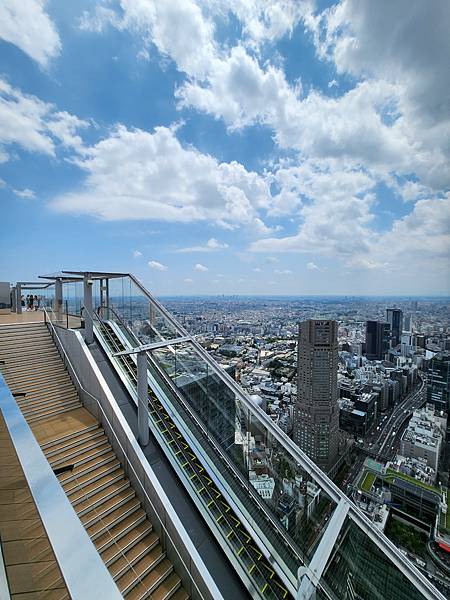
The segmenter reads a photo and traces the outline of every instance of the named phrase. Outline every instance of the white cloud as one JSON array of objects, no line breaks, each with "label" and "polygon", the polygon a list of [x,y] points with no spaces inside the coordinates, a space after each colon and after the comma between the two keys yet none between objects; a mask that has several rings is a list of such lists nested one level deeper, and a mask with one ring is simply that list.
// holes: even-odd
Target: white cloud
[{"label": "white cloud", "polygon": [[33,199],[36,197],[34,191],[30,189],[26,188],[22,190],[14,189],[12,190],[15,195],[22,198],[29,199]]},{"label": "white cloud", "polygon": [[286,35],[290,35],[301,19],[304,14],[310,10],[310,2],[303,0],[299,2],[295,0],[222,0],[224,10],[231,10],[242,24],[244,41],[250,46],[257,49],[262,43],[269,42],[273,43]]},{"label": "white cloud", "polygon": [[253,272],[257,273],[261,273],[263,271],[259,268],[257,267],[253,269]]},{"label": "white cloud", "polygon": [[61,44],[59,36],[54,24],[45,11],[46,0],[3,0],[0,4],[0,38],[17,46],[43,67],[47,67],[49,61],[61,52]]},{"label": "white cloud", "polygon": [[204,252],[211,252],[219,250],[229,248],[228,244],[220,242],[214,238],[210,238],[205,245],[201,245],[183,248],[179,249],[174,252],[179,253]]},{"label": "white cloud", "polygon": [[[182,147],[173,129],[160,126],[152,133],[136,129],[131,131],[120,125],[110,136],[94,146],[84,149],[84,157],[73,162],[88,173],[84,186],[80,191],[65,194],[55,199],[52,204],[57,209],[64,212],[91,214],[108,220],[145,219],[185,222],[208,220],[229,227],[254,223],[259,210],[269,206],[272,200],[268,181],[263,177],[247,170],[238,162],[220,163],[211,156],[199,152],[191,147]],[[215,249],[216,240],[213,239],[208,248]]]},{"label": "white cloud", "polygon": [[133,254],[133,258],[137,259],[138,258],[142,257],[143,256],[142,252],[141,252],[138,250],[134,250],[132,254]]},{"label": "white cloud", "polygon": [[[450,136],[450,116],[449,109],[450,71],[448,67],[448,57],[450,53],[450,37],[447,32],[450,16],[450,3],[440,0],[427,4],[419,0],[412,0],[406,4],[400,2],[360,0],[342,0],[337,5],[316,16],[310,14],[306,19],[307,25],[313,31],[318,54],[324,59],[333,61],[339,73],[349,73],[356,77],[373,81],[379,86],[392,86],[392,100],[396,105],[394,114],[389,119],[395,121],[388,127],[408,148],[407,158],[410,163],[410,173],[416,170],[424,180],[437,187],[448,185],[449,180],[447,167],[450,154],[447,142]],[[399,166],[399,155],[392,166],[405,172],[406,165]]]},{"label": "white cloud", "polygon": [[57,112],[52,104],[43,102],[35,96],[23,94],[20,90],[14,88],[6,81],[0,78],[0,145],[6,146],[16,144],[28,151],[41,153],[54,156],[56,147],[59,144],[68,148],[80,150],[82,145],[81,138],[76,134],[76,130],[88,126],[87,122],[81,120],[77,117],[66,112]]},{"label": "white cloud", "polygon": [[292,270],[288,269],[284,269],[280,270],[281,269],[275,269],[274,272],[275,274],[284,275],[289,275],[293,273]]},{"label": "white cloud", "polygon": [[201,272],[205,272],[209,270],[208,267],[205,266],[199,263],[198,263],[194,266],[194,270],[197,271]]},{"label": "white cloud", "polygon": [[148,265],[151,269],[159,271],[167,271],[168,269],[168,267],[157,261],[156,261],[153,260],[148,262]]},{"label": "white cloud", "polygon": [[312,262],[308,262],[306,266],[307,270],[314,271],[319,271],[320,269],[315,263],[311,261]]},{"label": "white cloud", "polygon": [[188,284],[190,284],[194,283],[194,280],[190,278],[185,278],[183,281]]}]

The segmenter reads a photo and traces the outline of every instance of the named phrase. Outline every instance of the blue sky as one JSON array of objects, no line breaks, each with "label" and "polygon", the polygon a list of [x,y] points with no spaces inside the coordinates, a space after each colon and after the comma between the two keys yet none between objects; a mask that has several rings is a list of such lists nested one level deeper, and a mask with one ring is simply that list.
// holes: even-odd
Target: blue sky
[{"label": "blue sky", "polygon": [[0,124],[1,280],[24,280],[63,268],[132,271],[156,294],[225,293],[266,294],[449,294],[450,200],[449,192],[450,76],[448,68],[450,11],[449,2],[345,0],[330,2],[287,0],[180,0],[168,3],[151,0],[115,0],[67,2],[4,0],[0,6]]}]

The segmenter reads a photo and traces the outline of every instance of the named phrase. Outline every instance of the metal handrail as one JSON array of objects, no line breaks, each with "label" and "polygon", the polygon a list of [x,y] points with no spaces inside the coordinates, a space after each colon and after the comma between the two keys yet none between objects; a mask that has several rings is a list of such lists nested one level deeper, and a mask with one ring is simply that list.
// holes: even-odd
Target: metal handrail
[{"label": "metal handrail", "polygon": [[[50,318],[49,320],[52,330],[58,340],[60,349],[64,359],[68,364],[80,390],[91,398],[96,404],[107,424],[116,442],[120,448],[129,468],[133,473],[140,486],[142,491],[156,515],[158,515],[158,510],[148,494],[138,474],[128,458],[127,454],[114,430],[113,426],[103,408],[99,399],[88,391],[82,384],[72,363]],[[203,577],[208,588],[215,600],[224,600],[212,577],[198,554],[193,561],[199,573]],[[174,549],[193,585],[201,598],[205,598],[192,576],[190,567],[185,562],[177,549],[176,541],[171,536],[163,521],[158,517],[160,526],[167,538],[171,540]],[[193,546],[191,541],[181,521],[176,516],[177,522],[175,528],[181,539],[189,546]],[[195,547],[191,551],[191,559],[194,554]],[[44,309],[44,313],[48,313],[47,309]],[[165,504],[166,509],[170,504]],[[49,310],[54,314],[53,310]]]},{"label": "metal handrail", "polygon": [[281,429],[277,427],[264,411],[249,399],[242,389],[225,370],[219,368],[216,362],[194,337],[181,325],[175,321],[169,311],[130,273],[130,278],[148,300],[158,309],[177,331],[189,337],[200,355],[224,383],[228,385],[245,406],[255,417],[275,438],[284,448],[288,454],[306,470],[326,493],[332,499],[338,504],[341,500],[350,504],[348,516],[388,558],[391,563],[398,568],[425,598],[432,600],[444,600],[443,595],[428,581],[426,577],[415,568],[410,561],[405,561],[398,549],[384,534],[380,532],[359,508],[353,504],[343,492],[328,477]]},{"label": "metal handrail", "polygon": [[263,410],[252,402],[237,383],[232,379],[228,373],[220,368],[208,353],[183,326],[176,322],[164,306],[150,294],[147,289],[131,274],[127,274],[129,278],[148,300],[167,320],[180,334],[188,336],[202,358],[206,361],[213,371],[236,395],[246,408],[284,448],[294,461],[300,464],[302,468],[308,472],[327,495],[337,503],[341,501],[349,503],[348,517],[370,540],[406,578],[410,580],[416,589],[426,598],[430,600],[445,600],[442,595],[409,561],[405,561],[398,549],[383,533],[379,531],[360,509],[352,503],[348,498],[308,456],[282,431],[278,428]]},{"label": "metal handrail", "polygon": [[[230,526],[230,530],[233,530],[233,526],[232,522],[227,519],[226,513],[222,515],[223,520],[228,522]],[[253,572],[257,571],[261,576],[264,579],[264,574],[262,570],[258,568],[257,563],[255,567]],[[205,488],[205,492],[208,496],[207,501],[208,500],[214,500],[214,495],[211,493],[208,494],[208,488]],[[129,375],[137,384],[136,376],[133,371],[129,370]],[[223,536],[226,543],[230,548],[234,548],[231,543],[230,540]],[[247,555],[251,558],[250,553],[246,550],[245,544],[241,543],[244,550],[243,553]],[[110,338],[113,345],[118,349],[117,345],[112,338]],[[242,562],[241,554],[239,556],[239,561]],[[206,499],[204,502],[206,503]],[[244,534],[244,538],[246,537]]]}]

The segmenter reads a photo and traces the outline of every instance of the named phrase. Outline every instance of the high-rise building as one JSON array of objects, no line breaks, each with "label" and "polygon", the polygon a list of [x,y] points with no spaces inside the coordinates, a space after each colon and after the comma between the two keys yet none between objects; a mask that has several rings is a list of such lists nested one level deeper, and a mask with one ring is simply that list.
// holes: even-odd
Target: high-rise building
[{"label": "high-rise building", "polygon": [[402,310],[394,308],[387,308],[386,311],[386,320],[390,326],[391,334],[391,343],[393,347],[400,343],[400,339],[403,329],[403,314]]},{"label": "high-rise building", "polygon": [[439,352],[431,359],[427,373],[428,378],[427,389],[427,402],[433,404],[436,410],[450,411],[450,352]]},{"label": "high-rise building", "polygon": [[373,321],[366,321],[366,344],[365,342],[366,355],[369,360],[383,360],[388,351],[389,347],[390,327],[388,323]]},{"label": "high-rise building", "polygon": [[337,322],[329,320],[309,320],[300,324],[298,346],[298,397],[295,408],[294,423],[294,439],[297,444],[319,467],[328,472],[332,469],[338,459],[339,411],[337,400],[337,381],[338,359]]}]

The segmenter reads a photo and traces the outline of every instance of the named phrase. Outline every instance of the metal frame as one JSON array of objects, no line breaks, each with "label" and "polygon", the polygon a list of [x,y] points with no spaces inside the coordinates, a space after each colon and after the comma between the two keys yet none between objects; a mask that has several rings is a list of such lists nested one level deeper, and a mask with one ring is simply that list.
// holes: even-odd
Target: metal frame
[{"label": "metal frame", "polygon": [[[128,275],[135,284],[155,305],[176,329],[187,337],[197,350],[200,355],[208,364],[222,381],[230,387],[243,404],[266,428],[288,452],[296,462],[312,476],[323,490],[338,504],[342,502],[348,504],[348,516],[413,584],[424,597],[430,600],[446,600],[443,596],[413,564],[403,556],[395,545],[371,523],[371,522],[347,497],[285,433],[277,427],[264,411],[250,400],[240,387],[227,372],[219,368],[215,361],[187,330],[174,320],[170,314],[148,291],[133,275]],[[324,534],[325,535],[330,523],[330,521]]]},{"label": "metal frame", "polygon": [[[165,534],[169,538],[191,581],[191,585],[195,587],[197,592],[202,599],[208,597],[202,594],[192,572],[197,573],[203,584],[214,600],[225,600],[216,585],[213,577],[206,567],[196,548],[174,508],[161,485],[155,473],[139,447],[131,430],[90,351],[79,331],[74,330],[73,332],[90,367],[94,378],[98,383],[108,403],[108,415],[100,400],[85,388],[79,378],[55,326],[49,316],[46,322],[50,327],[57,345],[64,359],[78,391],[91,399],[97,407],[115,439],[127,465],[158,518]],[[167,524],[166,519],[162,520],[155,508],[154,503],[148,495],[140,476],[140,469],[155,489],[158,499],[162,504],[169,519]],[[172,525],[189,553],[190,565],[186,565],[181,555],[176,549],[176,545],[168,530],[168,524]],[[126,450],[132,448],[140,463],[138,471],[133,465]],[[121,432],[126,438],[124,446],[119,438]],[[119,424],[121,428],[120,432],[115,431],[113,423]],[[103,596],[95,596],[96,600]]]},{"label": "metal frame", "polygon": [[[161,313],[181,336],[186,337],[217,376],[232,390],[243,405],[275,438],[301,467],[310,474],[328,496],[338,504],[342,502],[348,504],[348,516],[388,558],[406,578],[410,580],[419,592],[428,600],[445,600],[443,596],[411,562],[406,560],[393,543],[374,526],[371,522],[347,497],[284,432],[279,429],[262,409],[254,404],[226,371],[222,370],[206,351],[185,328],[178,323],[161,303],[155,299],[135,276],[129,273],[109,273],[81,271],[62,271],[68,275],[89,276],[94,279],[129,277],[135,285]],[[328,524],[325,535],[330,523]]]},{"label": "metal frame", "polygon": [[1,539],[0,541],[0,598],[6,600],[10,600],[11,596],[10,597],[10,592],[8,582],[2,550]]},{"label": "metal frame", "polygon": [[74,600],[95,600],[100,597],[112,600],[121,600],[122,596],[109,572],[88,535],[49,464],[1,374],[0,375],[0,407],[17,455],[39,514],[70,596]]},{"label": "metal frame", "polygon": [[192,338],[188,336],[184,336],[165,341],[157,342],[139,346],[134,348],[116,353],[112,356],[120,356],[124,355],[137,354],[141,352],[145,352],[154,350],[162,348],[169,346],[176,345],[180,344],[184,342],[190,342]]},{"label": "metal frame", "polygon": [[299,583],[296,600],[312,600],[315,596],[315,591],[320,585],[320,581],[332,552],[335,546],[336,542],[349,510],[349,503],[341,501],[336,508],[321,540],[308,567],[303,567],[299,569]]}]

